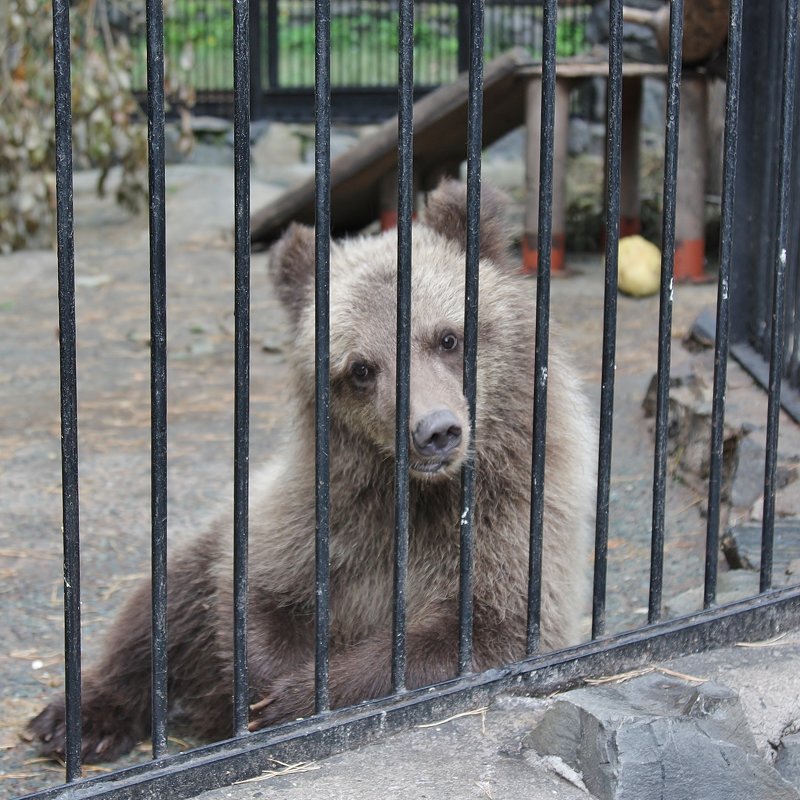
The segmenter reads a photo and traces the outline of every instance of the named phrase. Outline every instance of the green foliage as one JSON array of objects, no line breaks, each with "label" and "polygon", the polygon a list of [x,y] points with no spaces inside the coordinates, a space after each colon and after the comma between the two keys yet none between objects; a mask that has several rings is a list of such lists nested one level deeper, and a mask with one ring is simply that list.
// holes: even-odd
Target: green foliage
[{"label": "green foliage", "polygon": [[[181,65],[184,70],[181,81],[199,90],[231,90],[233,18],[231,0],[165,0],[165,47],[168,79],[171,66]],[[331,81],[333,86],[391,86],[397,81],[398,14],[390,3],[360,3],[358,13],[345,8],[333,13],[330,23],[331,43]],[[414,69],[417,85],[436,85],[456,78],[458,45],[457,30],[457,9],[455,4],[417,4],[415,11],[414,38],[415,51]],[[312,1],[301,2],[281,4],[278,31],[278,71],[282,88],[313,86],[315,37]],[[521,32],[513,26],[488,25],[485,44],[485,59],[491,59],[530,36],[536,25],[541,25],[541,6],[534,5],[525,10],[531,29]],[[556,52],[560,58],[573,56],[584,48],[585,24],[568,14],[558,21]],[[145,42],[142,32],[132,39],[136,57],[134,67],[134,85],[139,89],[145,86]],[[541,58],[541,47],[529,47],[535,60]]]},{"label": "green foliage", "polygon": [[[331,51],[331,80],[333,85],[347,86],[358,85],[389,85],[397,80],[397,63],[399,18],[397,12],[381,12],[332,17],[330,25]],[[455,59],[458,49],[458,41],[455,32],[455,13],[445,19],[440,12],[437,19],[428,19],[419,13],[414,26],[414,67],[418,80],[425,84],[433,84],[455,77]],[[313,56],[315,45],[315,28],[313,20],[302,22],[283,14],[279,28],[279,70],[283,86],[313,86],[314,76]]]},{"label": "green foliage", "polygon": [[172,0],[166,4],[164,22],[165,41],[183,46],[190,42],[195,48],[201,46],[212,48],[222,47],[230,49],[233,38],[233,16],[231,3],[212,2],[208,0]]},{"label": "green foliage", "polygon": [[[47,245],[52,243],[55,205],[52,37],[52,10],[50,0],[3,0],[0,12],[0,188],[0,252],[26,247]],[[99,168],[98,193],[104,194],[107,175],[112,166],[121,166],[121,178],[115,193],[116,201],[128,208],[137,209],[146,198],[146,127],[130,86],[131,51],[124,36],[113,37],[107,24],[95,25],[96,1],[80,0],[71,9],[73,149],[75,165]]]},{"label": "green foliage", "polygon": [[585,40],[585,30],[586,26],[582,23],[569,21],[558,24],[556,32],[556,54],[558,58],[569,57],[573,56],[579,53]]}]

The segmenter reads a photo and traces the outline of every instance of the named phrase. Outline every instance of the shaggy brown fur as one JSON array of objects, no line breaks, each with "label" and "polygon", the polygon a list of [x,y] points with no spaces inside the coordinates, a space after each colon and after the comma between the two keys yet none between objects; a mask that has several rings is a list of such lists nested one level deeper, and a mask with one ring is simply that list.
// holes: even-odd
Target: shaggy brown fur
[{"label": "shaggy brown fur", "polygon": [[[460,184],[444,183],[429,199],[426,220],[415,226],[413,238],[410,541],[407,594],[407,684],[413,688],[451,677],[456,673],[460,465],[474,446],[477,473],[474,593],[474,669],[483,670],[524,656],[529,531],[534,332],[534,283],[513,277],[503,263],[509,239],[503,228],[501,198],[485,190],[482,212],[477,415],[477,437],[471,435],[462,387],[462,362],[465,190]],[[330,695],[334,708],[389,693],[392,591],[396,288],[396,236],[391,233],[334,244],[331,255],[330,598]],[[271,271],[296,338],[291,357],[295,403],[293,430],[274,463],[254,480],[251,491],[249,670],[253,702],[268,699],[252,716],[253,729],[313,713],[314,691],[314,383],[313,232],[294,225],[272,252]],[[550,351],[543,558],[542,643],[549,650],[578,640],[580,615],[587,610],[589,529],[594,483],[594,436],[587,405],[554,333]],[[172,561],[169,577],[169,695],[196,733],[207,738],[229,736],[231,712],[232,612],[230,526],[221,521]],[[149,730],[150,633],[149,586],[142,586],[115,621],[99,664],[85,675],[83,690],[83,756],[86,761],[108,760],[130,749]],[[29,726],[47,755],[63,753],[64,700],[49,705]]]}]

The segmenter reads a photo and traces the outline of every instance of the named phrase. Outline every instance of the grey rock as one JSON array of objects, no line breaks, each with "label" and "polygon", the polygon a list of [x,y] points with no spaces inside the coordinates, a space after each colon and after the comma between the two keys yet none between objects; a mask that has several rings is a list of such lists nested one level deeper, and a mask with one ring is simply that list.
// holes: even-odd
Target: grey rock
[{"label": "grey rock", "polygon": [[731,491],[731,502],[734,507],[749,507],[762,495],[764,487],[764,472],[765,450],[760,444],[749,437],[743,437],[737,451],[737,463]]},{"label": "grey rock", "polygon": [[592,137],[590,126],[588,122],[579,118],[575,118],[570,120],[568,136],[568,151],[570,155],[576,155],[585,152],[590,148]]},{"label": "grey rock", "polygon": [[296,164],[302,160],[302,154],[301,138],[297,135],[295,127],[282,123],[271,123],[257,140],[252,149],[252,159],[255,165],[263,165],[273,168]]},{"label": "grey rock", "polygon": [[[759,590],[759,572],[752,569],[742,568],[718,573],[716,599],[718,604],[724,604],[756,595]],[[664,610],[666,617],[671,618],[691,614],[702,610],[704,597],[704,587],[701,585],[687,590],[667,600],[664,605]]]},{"label": "grey rock", "polygon": [[601,800],[638,800],[655,797],[670,800],[798,800],[800,794],[756,753],[756,745],[735,691],[715,682],[697,685],[662,674],[654,673],[619,685],[580,689],[567,693],[547,711],[541,723],[523,741],[541,754],[557,756],[580,773],[588,790]]},{"label": "grey rock", "polygon": [[[723,550],[729,563],[739,563],[756,569],[760,569],[761,553],[762,523],[759,521],[740,524],[729,529],[724,537]],[[782,578],[785,583],[785,576],[792,574],[791,563],[800,557],[800,518],[775,519],[773,545],[773,574],[776,581]]]},{"label": "grey rock", "polygon": [[778,517],[800,517],[800,487],[797,486],[792,483],[776,491],[775,512]]},{"label": "grey rock", "polygon": [[800,734],[791,734],[783,737],[778,749],[774,766],[781,775],[785,779],[797,787],[800,787]]},{"label": "grey rock", "polygon": [[[693,361],[678,369],[674,369],[669,378],[668,424],[667,433],[669,454],[674,460],[674,471],[688,481],[706,481],[709,474],[709,459],[711,448],[711,427],[713,384],[710,378],[714,355],[709,351],[702,351],[693,356]],[[723,436],[722,497],[728,499],[735,463],[736,446],[742,435],[741,426],[732,426],[726,418]],[[655,417],[657,406],[658,375],[654,375],[647,390],[642,405],[646,417]]]},{"label": "grey rock", "polygon": [[526,131],[524,126],[520,126],[505,135],[487,147],[484,154],[487,160],[497,160],[510,161],[514,162],[519,170],[519,162],[524,156],[526,144]]},{"label": "grey rock", "polygon": [[515,710],[488,710],[485,715],[474,715],[404,732],[348,753],[342,753],[309,765],[308,771],[282,774],[278,764],[270,778],[202,794],[199,800],[255,800],[260,797],[279,797],[283,800],[375,800],[379,798],[408,798],[412,800],[548,800],[592,800],[573,771],[555,758],[539,758],[531,749],[516,751],[521,737],[531,724],[531,716],[539,717],[535,710],[523,706]]},{"label": "grey rock", "polygon": [[[626,22],[623,28],[623,51],[625,59],[649,63],[663,63],[663,58],[657,45],[654,34],[649,27],[636,23]],[[586,36],[588,41],[592,43],[607,43],[609,36],[609,2],[602,2],[593,5],[587,24]],[[625,4],[652,9],[657,8],[659,4],[657,0],[653,3],[642,0]]]},{"label": "grey rock", "polygon": [[[761,506],[764,488],[764,470],[766,451],[760,440],[761,433],[743,437],[738,445],[735,472],[731,492],[731,504],[738,508],[753,508],[751,519],[761,519]],[[800,478],[796,455],[779,454],[779,462],[776,468],[776,512],[778,516],[800,516],[800,488],[792,485]]]},{"label": "grey rock", "polygon": [[214,136],[223,136],[229,132],[232,128],[232,124],[229,120],[207,115],[192,115],[190,119],[190,125],[193,132],[199,136],[207,135]]},{"label": "grey rock", "polygon": [[666,89],[664,80],[653,78],[644,78],[643,83],[643,95],[641,117],[641,124],[643,131],[655,133],[660,146],[663,147],[663,142],[665,131]]},{"label": "grey rock", "polygon": [[181,135],[176,125],[166,125],[164,130],[165,146],[165,160],[168,165],[182,163],[185,159],[185,153],[181,150],[180,143]]}]

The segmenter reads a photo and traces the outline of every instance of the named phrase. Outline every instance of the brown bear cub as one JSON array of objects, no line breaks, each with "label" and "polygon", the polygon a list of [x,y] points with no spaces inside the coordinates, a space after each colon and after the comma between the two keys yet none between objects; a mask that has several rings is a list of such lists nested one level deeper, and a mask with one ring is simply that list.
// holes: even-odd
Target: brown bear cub
[{"label": "brown bear cub", "polygon": [[[534,284],[512,275],[501,197],[486,189],[482,202],[476,431],[473,437],[462,389],[466,193],[463,185],[447,181],[431,194],[424,218],[413,231],[410,420],[410,534],[407,595],[407,686],[418,687],[452,677],[457,671],[460,468],[468,453],[474,452],[476,471],[474,582],[474,670],[482,671],[525,656],[533,404]],[[330,306],[330,695],[333,708],[389,694],[392,620],[396,298],[396,233],[332,244]],[[314,713],[314,237],[311,229],[294,224],[271,252],[271,273],[292,330],[293,428],[272,465],[252,480],[250,509],[249,670],[252,730]],[[580,617],[587,612],[588,558],[594,482],[594,431],[586,399],[554,332],[550,346],[543,556],[541,642],[545,649],[560,648],[580,640]],[[198,736],[217,739],[231,735],[232,653],[232,567],[230,523],[226,516],[173,559],[169,571],[169,694],[175,710]],[[122,611],[109,633],[100,662],[85,674],[83,685],[83,760],[89,762],[113,759],[148,735],[150,707],[150,587],[143,584]],[[47,706],[28,726],[46,755],[61,755],[64,747],[64,699]]]}]

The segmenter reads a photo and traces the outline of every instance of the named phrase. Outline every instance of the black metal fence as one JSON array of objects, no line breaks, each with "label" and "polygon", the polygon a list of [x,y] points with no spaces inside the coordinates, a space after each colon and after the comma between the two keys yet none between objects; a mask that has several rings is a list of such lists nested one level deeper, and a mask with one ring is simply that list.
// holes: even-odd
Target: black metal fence
[{"label": "black metal fence", "polygon": [[[775,393],[780,381],[784,382],[780,392],[784,407],[800,423],[800,194],[796,190],[800,177],[800,136],[791,136],[800,124],[800,104],[795,102],[800,81],[797,62],[790,51],[785,54],[786,20],[778,5],[757,9],[751,5],[745,8],[743,68],[749,90],[742,96],[741,155],[738,173],[740,192],[747,192],[751,201],[738,205],[734,238],[733,293],[735,309],[731,334],[733,355],[763,384]],[[783,119],[782,128],[774,123]]]},{"label": "black metal fence", "polygon": [[[406,647],[404,586],[408,553],[408,392],[411,247],[413,98],[413,0],[400,0],[397,454],[395,467],[396,581],[391,696],[330,714],[328,681],[329,492],[329,229],[330,229],[330,120],[332,18],[330,0],[316,2],[316,715],[303,721],[249,735],[246,631],[248,466],[249,97],[248,0],[235,0],[234,53],[236,115],[235,115],[236,250],[235,663],[233,689],[235,738],[176,756],[165,757],[168,664],[166,663],[166,353],[164,224],[163,0],[147,0],[152,288],[153,763],[80,781],[81,765],[81,643],[68,0],[54,0],[67,688],[66,785],[31,795],[38,798],[182,796],[258,774],[269,758],[298,759],[324,755],[386,732],[468,706],[509,688],[530,687],[541,692],[570,685],[590,674],[764,635],[800,618],[800,589],[772,590],[772,516],[768,499],[774,497],[779,393],[778,357],[785,345],[781,314],[773,326],[760,595],[723,607],[716,606],[726,364],[730,317],[742,41],[742,0],[732,0],[704,610],[690,617],[660,621],[679,96],[681,0],[672,3],[650,590],[648,625],[614,636],[604,636],[616,341],[617,249],[619,234],[622,3],[611,0],[606,270],[592,641],[560,652],[540,654],[538,640],[545,440],[556,48],[556,2],[545,3],[543,17],[542,181],[541,188],[527,659],[479,675],[471,673],[474,484],[473,462],[467,461],[462,478],[459,676],[434,688],[403,692]],[[470,8],[470,81],[464,392],[475,420],[481,126],[484,7],[478,0]],[[787,1],[777,161],[775,298],[785,298],[784,265],[798,256],[788,223],[790,202],[798,193],[790,187],[797,0]]]},{"label": "black metal fence", "polygon": [[[399,4],[390,0],[338,0],[330,5],[332,114],[335,119],[349,121],[374,121],[391,116],[396,110]],[[250,0],[249,7],[251,22],[251,74],[253,116],[294,121],[313,121],[313,93],[315,69],[315,4],[313,0]],[[186,74],[197,94],[198,110],[230,115],[233,105],[232,39],[233,21],[231,3],[224,0],[171,0],[165,7],[165,52],[168,70],[191,65]],[[454,79],[468,67],[470,47],[469,6],[466,0],[443,2],[419,2],[415,3],[414,51],[415,97]],[[525,47],[539,60],[542,54],[543,4],[519,0],[486,0],[484,54],[487,60],[515,46]],[[590,4],[562,4],[557,31],[556,53],[563,58],[584,52]],[[145,39],[143,33],[132,31],[132,44],[138,58],[133,78],[134,89],[145,90]]]}]

